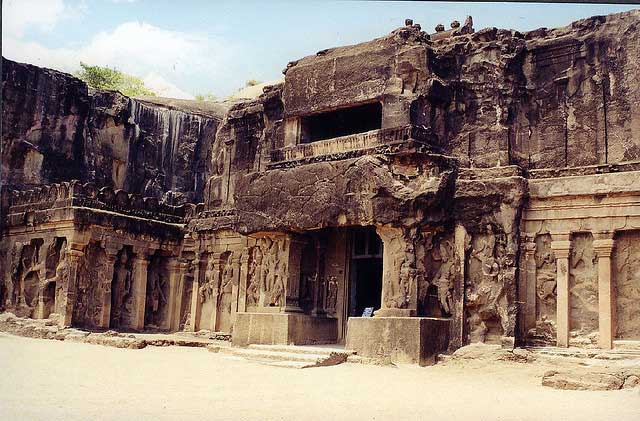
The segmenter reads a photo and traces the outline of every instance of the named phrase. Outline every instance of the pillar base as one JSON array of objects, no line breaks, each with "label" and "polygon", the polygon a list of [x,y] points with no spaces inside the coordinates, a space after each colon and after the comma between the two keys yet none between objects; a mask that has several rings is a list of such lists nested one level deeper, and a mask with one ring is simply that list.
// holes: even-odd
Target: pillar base
[{"label": "pillar base", "polygon": [[246,346],[250,344],[289,345],[329,344],[337,342],[337,318],[318,318],[298,313],[258,313],[238,312],[236,316],[235,324],[233,328],[232,343],[236,346]]},{"label": "pillar base", "polygon": [[346,345],[347,349],[356,351],[358,356],[373,358],[389,358],[392,362],[425,365],[435,364],[437,355],[442,352],[446,351],[449,343],[450,319],[419,317],[375,317],[371,318],[351,317],[348,322]]}]

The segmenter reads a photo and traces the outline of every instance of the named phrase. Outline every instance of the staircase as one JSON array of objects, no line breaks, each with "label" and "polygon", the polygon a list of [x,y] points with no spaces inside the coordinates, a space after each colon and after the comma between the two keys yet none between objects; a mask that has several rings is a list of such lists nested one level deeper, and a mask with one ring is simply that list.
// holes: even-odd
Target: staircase
[{"label": "staircase", "polygon": [[219,348],[218,352],[226,354],[235,359],[240,358],[250,361],[277,367],[296,368],[305,368],[337,365],[346,362],[349,356],[355,355],[355,351],[351,351],[338,348],[333,348],[313,346],[273,345],[263,345],[253,344],[245,348],[237,348],[231,347]]}]

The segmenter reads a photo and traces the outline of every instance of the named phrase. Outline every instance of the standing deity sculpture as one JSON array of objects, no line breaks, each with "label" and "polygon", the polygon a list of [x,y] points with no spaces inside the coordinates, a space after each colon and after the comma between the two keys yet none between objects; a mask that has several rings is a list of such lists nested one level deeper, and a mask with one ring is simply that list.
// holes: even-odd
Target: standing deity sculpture
[{"label": "standing deity sculpture", "polygon": [[112,323],[114,327],[118,327],[120,325],[125,302],[130,292],[131,284],[131,271],[128,265],[128,256],[125,250],[123,251],[120,256],[115,268],[112,290],[112,302],[111,313]]},{"label": "standing deity sculpture", "polygon": [[[261,262],[261,252],[259,256],[259,251],[260,251],[258,247],[253,247],[250,251],[248,266],[247,283],[246,291],[247,295],[247,306],[254,306],[258,305],[260,293],[259,289],[258,274],[259,267]],[[260,261],[259,262],[258,257],[260,257]]]},{"label": "standing deity sculpture", "polygon": [[147,294],[147,306],[149,314],[149,322],[154,325],[158,325],[160,313],[159,312],[161,304],[166,304],[167,300],[163,290],[166,281],[162,278],[159,270],[156,269],[149,271],[149,276],[148,285],[149,291]]},{"label": "standing deity sculpture", "polygon": [[213,258],[209,258],[207,262],[207,266],[205,271],[203,284],[199,288],[198,293],[199,291],[200,302],[202,303],[206,301],[211,298],[214,292],[217,288],[215,284],[215,263]]},{"label": "standing deity sculpture", "polygon": [[459,269],[454,250],[454,246],[452,242],[448,240],[443,240],[439,245],[439,252],[441,263],[439,268],[432,282],[437,288],[438,294],[438,301],[442,310],[446,314],[451,314],[453,311],[453,295],[454,281],[458,275]]}]

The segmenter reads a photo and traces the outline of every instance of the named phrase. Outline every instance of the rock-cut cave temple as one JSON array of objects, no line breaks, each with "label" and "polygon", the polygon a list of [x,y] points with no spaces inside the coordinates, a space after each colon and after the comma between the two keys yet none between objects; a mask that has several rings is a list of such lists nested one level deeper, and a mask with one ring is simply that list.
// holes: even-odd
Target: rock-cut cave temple
[{"label": "rock-cut cave temple", "polygon": [[117,92],[96,90],[70,75],[4,59],[2,67],[2,239],[0,245],[0,308],[26,318],[51,318],[61,325],[96,330],[230,332],[233,344],[342,344],[364,356],[385,356],[397,362],[432,363],[435,355],[478,341],[503,345],[580,346],[609,349],[623,342],[640,341],[640,11],[583,19],[562,28],[521,32],[492,28],[474,30],[472,20],[429,34],[411,21],[385,36],[361,44],[327,49],[287,64],[282,82],[265,86],[258,97],[217,102],[187,101],[151,97],[129,98]]}]

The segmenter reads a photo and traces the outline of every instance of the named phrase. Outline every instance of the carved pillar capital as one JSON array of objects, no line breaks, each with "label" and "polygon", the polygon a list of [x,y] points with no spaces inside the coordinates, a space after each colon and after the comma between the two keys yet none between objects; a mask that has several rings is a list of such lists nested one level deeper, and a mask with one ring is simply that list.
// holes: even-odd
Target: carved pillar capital
[{"label": "carved pillar capital", "polygon": [[156,250],[146,247],[134,246],[133,249],[133,254],[134,252],[133,259],[136,260],[148,260],[149,258]]},{"label": "carved pillar capital", "polygon": [[615,241],[612,237],[611,239],[595,239],[593,242],[593,247],[594,251],[598,257],[611,257],[612,254],[615,247]]},{"label": "carved pillar capital", "polygon": [[523,247],[526,257],[529,258],[534,256],[536,251],[536,241],[535,243],[536,234],[527,233],[524,238],[524,242]]},{"label": "carved pillar capital", "polygon": [[561,240],[553,240],[550,245],[556,259],[568,259],[571,251],[571,241],[563,239]]}]

